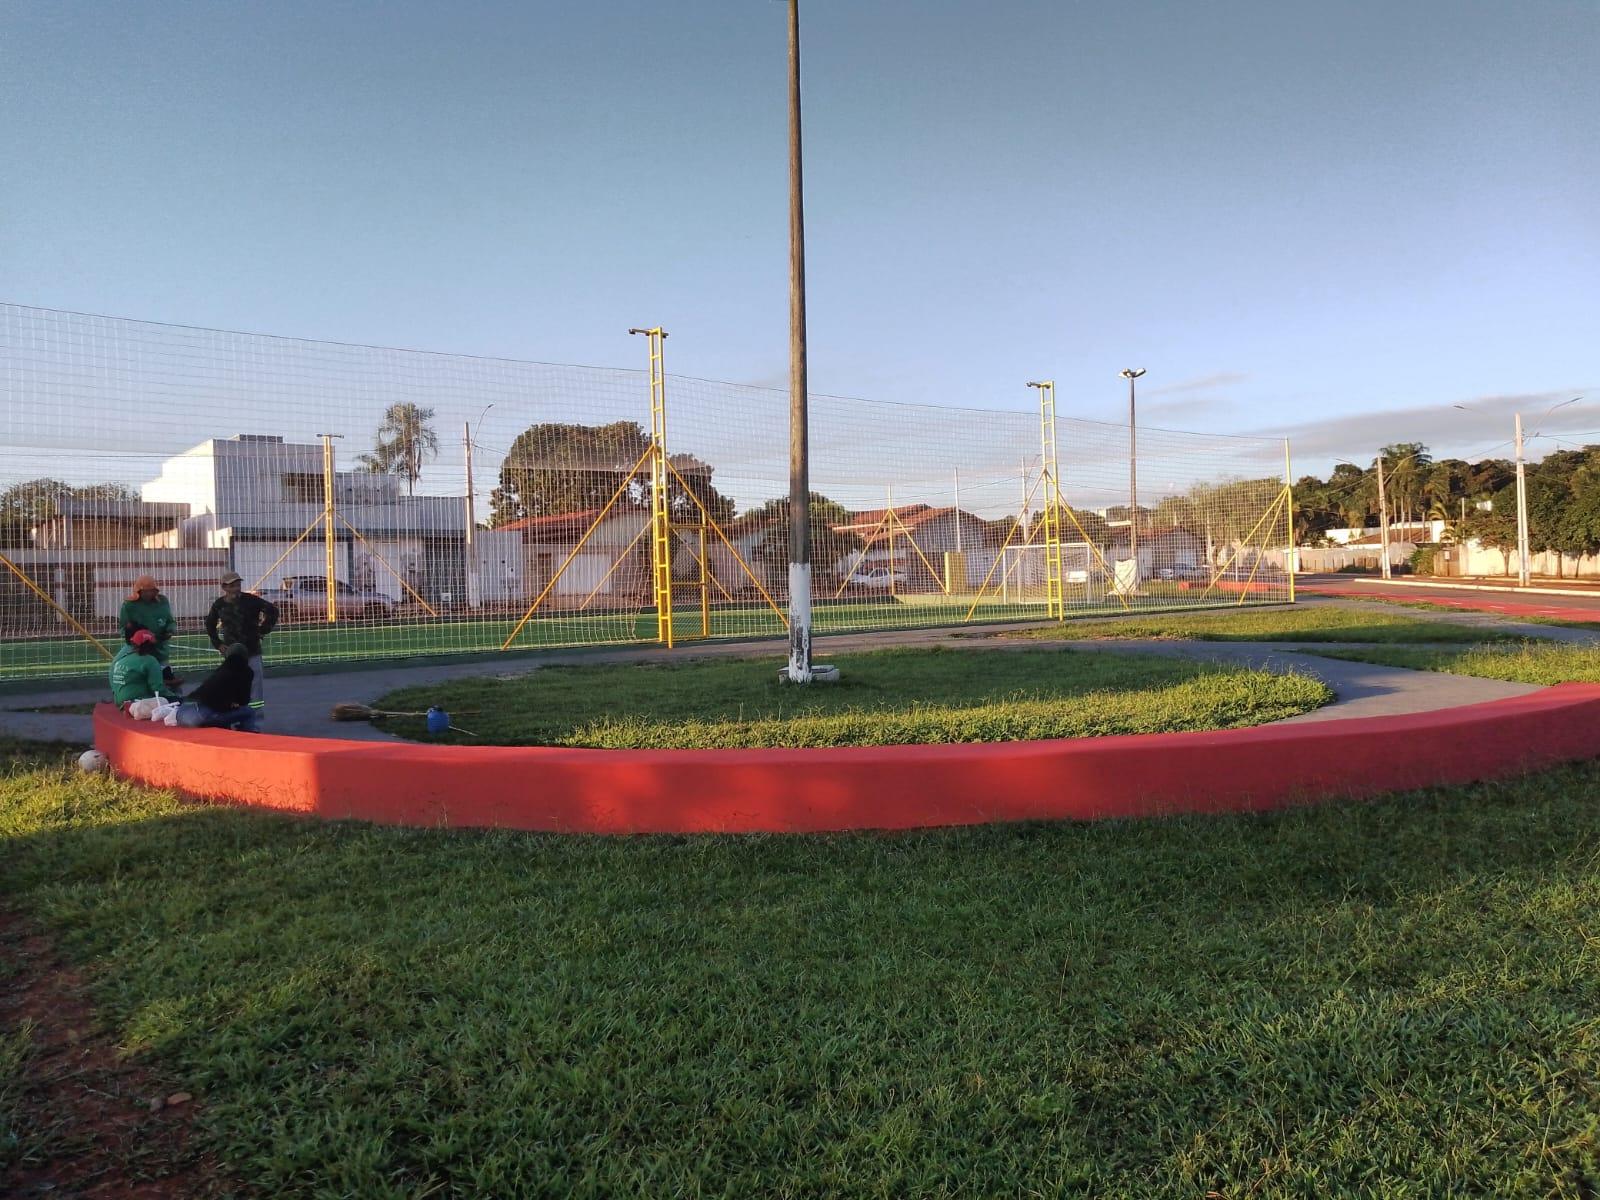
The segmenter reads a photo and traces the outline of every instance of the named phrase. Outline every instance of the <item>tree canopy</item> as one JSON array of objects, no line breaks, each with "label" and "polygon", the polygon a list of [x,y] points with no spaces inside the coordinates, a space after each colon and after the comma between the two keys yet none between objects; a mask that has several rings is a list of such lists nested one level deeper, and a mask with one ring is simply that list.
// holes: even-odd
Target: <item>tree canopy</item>
[{"label": "tree canopy", "polygon": [[74,486],[53,478],[42,477],[16,483],[0,491],[0,546],[23,547],[31,544],[31,529],[57,514],[61,501],[65,499],[117,502],[138,500],[138,493],[128,484],[113,482]]},{"label": "tree canopy", "polygon": [[[602,425],[542,423],[524,430],[513,442],[500,466],[499,483],[491,495],[492,524],[499,527],[521,519],[596,510],[610,500],[650,447],[650,436],[637,422],[621,421]],[[700,505],[720,524],[732,519],[735,505],[712,484],[715,467],[691,453],[669,455],[668,504],[673,520],[691,523],[700,520]],[[650,479],[646,468],[629,480],[620,502],[641,506],[649,503]]]}]

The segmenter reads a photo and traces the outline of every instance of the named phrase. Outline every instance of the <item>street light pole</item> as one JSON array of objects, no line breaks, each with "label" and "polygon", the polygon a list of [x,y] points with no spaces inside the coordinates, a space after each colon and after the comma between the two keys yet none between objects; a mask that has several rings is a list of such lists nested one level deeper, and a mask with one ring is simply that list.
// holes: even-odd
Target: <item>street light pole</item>
[{"label": "street light pole", "polygon": [[[468,609],[477,609],[481,603],[481,583],[479,579],[475,550],[475,495],[473,455],[474,451],[472,422],[465,422],[464,430],[466,501],[465,510],[465,587]],[[492,403],[485,406],[478,418],[479,424],[492,407]]]},{"label": "street light pole", "polygon": [[1145,374],[1146,369],[1124,369],[1120,374],[1129,382],[1129,434],[1130,440],[1129,463],[1129,522],[1130,554],[1133,564],[1133,582],[1137,583],[1139,577],[1138,554],[1137,450],[1135,380]]},{"label": "street light pole", "polygon": [[1530,582],[1529,557],[1529,541],[1522,417],[1519,411],[1515,416],[1515,465],[1517,512],[1518,584],[1526,588]]},{"label": "street light pole", "polygon": [[1378,493],[1380,512],[1380,542],[1381,554],[1380,567],[1381,577],[1386,580],[1391,579],[1391,568],[1389,558],[1389,527],[1382,453],[1379,453],[1376,462]]}]

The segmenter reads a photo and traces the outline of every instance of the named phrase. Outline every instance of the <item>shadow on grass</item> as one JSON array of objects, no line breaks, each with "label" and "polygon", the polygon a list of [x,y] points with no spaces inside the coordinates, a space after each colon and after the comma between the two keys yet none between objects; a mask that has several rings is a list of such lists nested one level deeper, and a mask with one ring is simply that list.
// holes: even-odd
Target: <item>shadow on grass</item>
[{"label": "shadow on grass", "polygon": [[1596,1175],[1591,1043],[1597,1001],[1580,926],[1600,907],[1600,768],[1589,764],[1518,781],[1257,817],[1013,826],[889,835],[620,839],[385,829],[182,806],[155,793],[41,771],[23,792],[11,778],[0,888],[53,927],[97,978],[101,998],[126,1040],[192,1080],[225,1164],[275,1194],[309,1194],[315,1186],[364,1195],[709,1192],[907,1194],[1303,1192],[1344,1195],[1454,1178],[1495,1196],[1537,1195]]}]

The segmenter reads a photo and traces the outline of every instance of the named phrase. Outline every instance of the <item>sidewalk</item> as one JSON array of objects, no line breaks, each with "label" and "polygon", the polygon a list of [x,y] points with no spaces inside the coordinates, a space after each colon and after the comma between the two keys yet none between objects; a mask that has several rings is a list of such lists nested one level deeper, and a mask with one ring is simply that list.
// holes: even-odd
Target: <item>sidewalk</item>
[{"label": "sidewalk", "polygon": [[[1539,691],[1535,686],[1320,658],[1306,644],[1181,641],[1012,641],[995,635],[1009,629],[1037,628],[1047,623],[1033,622],[1006,627],[990,627],[981,635],[945,628],[834,636],[817,639],[818,661],[832,654],[891,647],[947,644],[999,653],[1041,646],[1059,646],[1073,651],[1149,654],[1231,663],[1279,672],[1294,671],[1324,680],[1337,694],[1334,703],[1292,721],[1329,720],[1432,711]],[[370,704],[396,688],[428,685],[461,678],[514,677],[555,665],[642,662],[712,657],[770,657],[775,674],[784,661],[785,642],[767,641],[698,644],[692,651],[639,647],[600,652],[535,652],[504,661],[408,666],[391,669],[289,676],[268,680],[267,730],[275,734],[367,741],[400,740],[367,722],[334,722],[329,715],[333,704],[343,701]],[[103,688],[78,689],[0,697],[0,736],[91,745],[92,717],[24,712],[19,709],[105,700]],[[1536,627],[1540,637],[1553,632],[1545,627]]]}]

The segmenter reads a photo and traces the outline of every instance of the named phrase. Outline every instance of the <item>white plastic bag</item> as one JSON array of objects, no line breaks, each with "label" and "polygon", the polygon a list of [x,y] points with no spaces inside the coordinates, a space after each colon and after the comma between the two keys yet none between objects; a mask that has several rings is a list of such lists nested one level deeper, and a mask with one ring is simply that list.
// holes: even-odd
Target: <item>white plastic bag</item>
[{"label": "white plastic bag", "polygon": [[161,701],[157,698],[152,697],[133,700],[128,707],[128,714],[135,720],[149,720],[153,718],[155,711],[161,706]]}]

